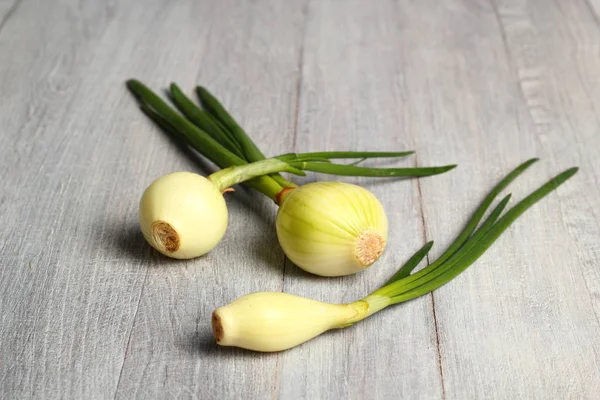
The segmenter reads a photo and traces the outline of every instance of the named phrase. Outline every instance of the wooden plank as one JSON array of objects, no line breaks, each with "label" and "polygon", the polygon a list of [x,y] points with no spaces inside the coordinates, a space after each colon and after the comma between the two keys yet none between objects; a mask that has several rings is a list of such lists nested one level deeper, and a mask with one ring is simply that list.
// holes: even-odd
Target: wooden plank
[{"label": "wooden plank", "polygon": [[[248,195],[242,189],[227,195],[230,214],[230,223],[224,242],[206,257],[188,262],[170,262],[161,258],[157,267],[149,270],[118,387],[117,398],[271,398],[277,394],[279,354],[257,354],[238,349],[218,348],[212,339],[210,316],[214,309],[248,293],[263,290],[282,290],[284,253],[278,247],[273,223],[277,206],[259,194]],[[153,59],[163,54],[164,48],[153,43],[172,43],[180,54],[168,69],[159,73],[148,68],[132,72],[144,79],[159,77],[164,84],[176,79],[188,92],[198,83],[205,85],[220,98],[238,120],[258,142],[267,154],[279,154],[290,151],[293,144],[299,55],[302,24],[302,2],[289,3],[269,0],[251,3],[242,1],[212,1],[199,6],[179,6],[158,28],[143,39],[146,48],[135,56],[151,65]],[[146,138],[154,138],[157,134],[130,103],[127,114]],[[172,153],[164,153],[168,146],[155,140],[149,149],[162,162],[168,162],[171,166],[182,165]],[[147,183],[158,175],[156,170],[140,175],[140,179]]]},{"label": "wooden plank", "polygon": [[[581,167],[581,175],[571,188],[560,192],[561,203],[556,213],[560,216],[559,235],[549,235],[550,239],[569,247],[554,260],[559,269],[565,268],[563,285],[558,286],[557,294],[564,296],[558,304],[552,304],[570,317],[553,324],[560,334],[553,346],[559,346],[561,341],[569,343],[566,353],[571,357],[557,360],[562,363],[561,379],[556,384],[573,398],[596,398],[600,390],[600,344],[597,339],[600,332],[600,233],[600,213],[596,205],[600,192],[600,166],[597,161],[600,156],[600,80],[597,73],[600,63],[597,56],[597,44],[600,39],[600,26],[598,16],[598,1],[581,1],[552,3],[549,8],[539,2],[497,1],[497,8],[509,53],[513,62],[513,72],[519,77],[520,89],[528,108],[536,137],[542,150],[554,164],[570,162]],[[554,385],[548,385],[548,394],[552,391]],[[565,291],[573,291],[565,296]]]},{"label": "wooden plank", "polygon": [[[575,164],[588,164],[588,156],[597,155],[597,150],[589,149],[586,157],[580,149],[598,144],[596,118],[589,119],[589,101],[571,92],[573,83],[579,67],[578,59],[567,55],[581,43],[564,32],[580,22],[568,14],[549,21],[535,43],[515,36],[507,52],[494,7],[486,4],[474,6],[472,2],[452,1],[440,6],[431,1],[410,4],[402,2],[399,12],[404,33],[418,33],[418,46],[404,41],[396,54],[401,63],[406,85],[403,89],[412,117],[405,129],[416,132],[420,156],[430,160],[449,157],[461,167],[443,179],[421,181],[427,234],[439,244],[451,239],[489,188],[510,169],[529,157],[540,156],[543,161],[512,186],[517,200],[556,173]],[[585,276],[591,269],[585,262],[597,263],[597,216],[585,222],[583,215],[592,217],[588,204],[598,196],[587,189],[595,179],[593,170],[579,175],[526,214],[469,271],[434,294],[446,398],[594,398],[599,389],[598,346],[599,325],[594,313],[598,301],[586,289],[586,284],[598,287]],[[544,108],[545,96],[523,94],[534,85],[540,85],[536,73],[554,68],[553,64],[562,66],[554,72],[565,95],[561,101],[574,102],[579,106]],[[523,15],[537,15],[544,21],[544,9],[554,7],[542,2],[531,2],[527,12],[506,17],[519,19],[515,26],[531,26],[532,22]],[[517,45],[537,60],[534,68],[522,69],[513,62],[512,47]],[[540,132],[536,112],[563,118],[563,122],[545,121],[548,131]],[[582,254],[576,239],[578,231],[585,236],[583,242],[593,250]],[[597,41],[596,30],[585,24],[578,27]],[[584,79],[592,79],[591,72],[599,67],[594,61]],[[592,56],[587,46],[579,53],[587,59]],[[568,126],[578,120],[579,127]],[[437,255],[444,246],[434,248]],[[545,51],[549,46],[559,51]]]},{"label": "wooden plank", "polygon": [[[280,288],[283,256],[269,253],[266,244],[255,246],[249,260],[246,249],[233,244],[236,230],[264,244],[268,226],[261,224],[268,202],[232,206],[232,232],[218,257],[186,263],[171,263],[149,251],[137,231],[137,203],[142,191],[154,178],[177,169],[200,170],[142,117],[123,85],[125,79],[136,75],[155,87],[166,84],[165,79],[184,77],[193,82],[204,54],[195,47],[210,35],[211,25],[196,23],[199,15],[209,20],[214,3],[128,2],[109,6],[95,2],[27,2],[14,14],[0,37],[0,53],[4,61],[0,67],[0,116],[2,160],[1,208],[3,216],[0,270],[1,350],[0,398],[113,398],[120,378],[119,396],[129,397],[139,376],[158,385],[156,397],[173,390],[186,391],[175,373],[164,388],[156,375],[145,376],[146,363],[163,343],[173,321],[180,334],[163,355],[165,363],[177,365],[187,356],[194,366],[182,365],[183,371],[200,370],[188,379],[198,385],[219,382],[211,390],[229,390],[230,383],[244,381],[263,368],[273,370],[276,360],[258,363],[243,353],[233,353],[208,365],[198,342],[196,321],[201,321],[203,345],[210,313],[204,311],[233,298],[238,289],[264,287],[260,281],[274,275]],[[162,303],[178,281],[198,294],[181,299],[191,308],[181,308],[179,303],[163,303],[165,309],[146,310],[148,299],[139,307],[142,328],[146,313],[182,315],[146,331],[156,343],[137,343],[137,333],[131,333],[144,281],[151,298]],[[282,76],[274,71],[264,83],[274,85],[259,98],[264,109],[244,108],[264,115],[251,129],[272,129],[269,133],[287,134],[285,119],[293,107],[281,97],[273,98]],[[294,38],[289,19],[277,25],[282,42],[277,53],[270,53],[262,33],[255,34],[258,49],[251,59],[235,60],[230,72],[242,80],[255,77],[245,72],[243,62],[254,62],[255,75],[261,76],[270,57],[273,64],[289,50],[286,41]],[[250,389],[271,391],[273,376],[263,372]],[[247,279],[225,283],[225,278],[253,267]],[[229,33],[221,29],[208,43],[218,48]],[[238,90],[242,104],[251,100],[255,92]],[[289,69],[271,64],[282,74],[295,72],[295,62],[288,62]],[[227,70],[221,64],[211,63],[214,73]],[[226,21],[225,5],[216,17]],[[251,30],[264,21],[258,19],[248,25]],[[268,112],[273,112],[282,119],[270,121]],[[203,378],[202,371],[212,375],[214,380]],[[242,39],[236,35],[236,45],[241,49]],[[250,7],[239,11],[237,22]],[[269,146],[267,151],[281,150],[276,146]],[[218,301],[207,300],[214,293]],[[205,273],[207,263],[213,272]]]},{"label": "wooden plank", "polygon": [[[598,181],[600,85],[596,47],[599,33],[598,0],[553,3],[504,0],[482,4],[470,1],[375,2],[347,1],[296,2],[186,1],[118,2],[25,0],[0,2],[0,167],[0,398],[241,398],[593,398],[600,390],[600,306]],[[350,178],[372,190],[387,207],[391,229],[388,251],[380,262],[359,275],[336,279],[316,278],[291,265],[285,266],[273,232],[274,206],[267,200],[240,190],[228,198],[232,220],[225,242],[204,259],[182,262],[166,260],[147,248],[137,230],[137,202],[143,189],[157,176],[179,169],[205,171],[146,121],[122,85],[128,77],[138,77],[157,89],[175,79],[188,91],[197,81],[212,89],[271,154],[290,150],[416,148],[418,165],[459,162],[460,168],[444,176],[393,183]],[[382,283],[426,239],[436,239],[435,255],[441,251],[492,184],[514,166],[532,155],[544,160],[513,186],[517,199],[562,169],[579,164],[583,171],[521,218],[470,271],[432,295],[383,312],[349,329],[330,333],[285,353],[267,355],[215,347],[210,335],[209,318],[211,310],[253,290],[282,290],[327,301],[352,301]],[[300,104],[296,99],[301,64]],[[306,179],[336,179],[320,175]]]},{"label": "wooden plank", "polygon": [[[405,128],[410,115],[406,111],[405,98],[398,93],[397,86],[402,78],[396,69],[397,19],[394,2],[322,1],[312,3],[308,10],[296,151],[350,149],[412,149],[415,145],[414,133]],[[385,311],[348,329],[327,334],[282,354],[280,398],[337,399],[440,398],[442,392],[431,300],[423,298],[414,302]],[[362,273],[342,278],[321,278],[309,275],[291,264],[286,267],[285,291],[329,302],[346,302],[359,299],[388,279],[402,263],[424,243],[418,184],[417,180],[393,181],[342,178],[343,181],[359,183],[370,189],[380,199],[387,211],[391,228],[387,250],[381,260]],[[443,163],[452,159],[439,157],[422,161]],[[333,180],[337,178],[320,175],[310,179]],[[401,163],[407,167],[415,164],[413,157]],[[371,164],[389,165],[389,160]],[[445,178],[428,178],[436,182]]]},{"label": "wooden plank", "polygon": [[[223,96],[243,124],[260,138],[276,136],[280,139],[266,144],[265,151],[279,153],[290,148],[292,140],[297,62],[298,12],[291,12],[270,30],[260,29],[269,20],[290,10],[275,2],[243,6],[231,2],[215,8],[215,3],[168,5],[164,2],[148,6],[133,3],[118,9],[99,8],[90,14],[109,14],[113,22],[105,32],[94,21],[81,25],[100,34],[85,42],[80,38],[65,40],[75,27],[65,22],[65,32],[40,23],[39,3],[23,10],[13,28],[0,38],[4,55],[15,50],[10,46],[29,24],[40,24],[40,30],[32,33],[31,45],[22,39],[23,54],[3,66],[2,89],[11,95],[2,98],[2,127],[5,132],[23,132],[23,136],[4,136],[2,211],[14,216],[3,227],[3,239],[20,224],[47,226],[46,230],[31,228],[3,243],[2,294],[2,342],[2,394],[25,398],[35,396],[78,398],[111,397],[120,378],[117,396],[128,397],[135,392],[160,397],[185,392],[190,387],[200,395],[205,391],[219,397],[239,382],[249,382],[243,390],[270,394],[276,385],[275,358],[256,359],[238,351],[206,355],[215,351],[208,329],[210,310],[250,290],[281,289],[283,254],[273,249],[272,221],[274,206],[268,201],[238,191],[231,205],[231,228],[221,251],[204,259],[185,263],[170,263],[147,249],[136,228],[137,201],[144,187],[155,177],[177,169],[198,170],[197,166],[147,122],[124,89],[122,81],[134,75],[157,87],[177,78],[183,86],[195,83],[199,68],[201,81]],[[87,21],[68,5],[51,12],[79,24]],[[30,84],[31,92],[14,89],[25,84],[28,74],[18,74],[25,64],[38,80]],[[35,60],[36,53],[46,52],[50,65]],[[201,17],[221,24],[199,24],[195,19]],[[78,71],[73,60],[81,61],[86,68]],[[46,36],[45,47],[38,49],[40,36]],[[144,281],[147,289],[140,305],[140,295]],[[30,260],[34,272],[21,266]],[[139,306],[136,329],[130,333]],[[245,83],[261,79],[263,86]],[[48,198],[40,207],[37,196]],[[246,24],[246,29],[236,30],[237,23]],[[164,301],[177,289],[172,302]],[[161,354],[161,363],[155,363],[155,354]],[[53,42],[64,40],[64,49]],[[163,315],[173,315],[175,319],[161,319]],[[76,245],[61,250],[66,242]],[[181,29],[171,29],[186,20]],[[24,284],[15,288],[14,279]],[[37,195],[25,201],[33,190]],[[85,3],[82,12],[91,12]]]},{"label": "wooden plank", "polygon": [[[0,35],[0,87],[3,94],[0,100],[0,172],[1,176],[0,205],[3,222],[0,228],[0,316],[0,398],[92,398],[113,396],[115,390],[128,331],[131,326],[145,270],[139,257],[132,257],[133,250],[141,255],[141,242],[130,235],[123,215],[135,211],[130,202],[122,202],[123,197],[135,195],[139,191],[121,185],[134,183],[138,162],[132,167],[121,152],[123,142],[131,142],[109,116],[113,113],[122,94],[114,90],[114,80],[99,79],[100,69],[93,62],[98,43],[114,16],[112,9],[96,1],[67,1],[57,2],[28,0],[22,2],[6,22]],[[144,12],[128,3],[118,8],[123,14]],[[113,138],[108,142],[103,134],[112,130]],[[96,130],[89,128],[93,118]]]},{"label": "wooden plank", "polygon": [[0,33],[3,28],[14,13],[19,5],[23,0],[0,0]]}]

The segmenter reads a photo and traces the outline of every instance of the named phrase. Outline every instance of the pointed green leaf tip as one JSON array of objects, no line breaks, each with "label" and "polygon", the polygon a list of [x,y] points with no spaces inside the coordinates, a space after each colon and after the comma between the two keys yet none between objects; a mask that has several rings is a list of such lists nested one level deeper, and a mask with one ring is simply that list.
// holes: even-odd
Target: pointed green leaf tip
[{"label": "pointed green leaf tip", "polygon": [[478,208],[465,228],[457,238],[441,256],[427,267],[412,275],[405,275],[411,268],[406,266],[414,260],[420,261],[424,256],[423,252],[429,244],[420,250],[383,286],[369,296],[381,296],[389,298],[392,305],[416,298],[432,291],[442,286],[457,276],[476,261],[519,216],[578,172],[579,168],[575,167],[566,170],[547,182],[515,205],[502,216],[500,216],[510,200],[510,194],[504,197],[478,229],[475,229],[485,212],[499,192],[527,168],[538,159],[531,159],[519,166],[494,187]]}]

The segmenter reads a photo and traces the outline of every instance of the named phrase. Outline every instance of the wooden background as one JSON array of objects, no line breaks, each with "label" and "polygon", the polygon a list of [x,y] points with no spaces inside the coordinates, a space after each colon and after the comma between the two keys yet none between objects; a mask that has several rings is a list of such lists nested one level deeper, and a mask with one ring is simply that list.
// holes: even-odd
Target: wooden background
[{"label": "wooden background", "polygon": [[[375,0],[221,1],[163,0],[0,0],[0,399],[58,398],[65,399],[218,399],[598,399],[600,385],[600,0]],[[385,205],[392,225],[388,248],[382,260],[362,274],[333,280],[310,276],[285,261],[274,234],[275,206],[267,199],[243,190],[227,195],[231,222],[223,244],[204,258],[187,261],[168,260],[150,249],[137,231],[137,205],[143,189],[155,178],[178,169],[209,173],[214,167],[193,159],[164,136],[141,114],[123,84],[134,76],[158,90],[174,80],[189,92],[197,82],[216,93],[268,154],[336,149],[417,150],[402,166],[459,163],[459,168],[441,176],[399,181],[344,179],[370,188]],[[383,312],[349,329],[329,333],[285,353],[265,354],[215,346],[210,335],[211,310],[253,290],[280,290],[334,303],[355,300],[375,288],[428,239],[437,241],[432,254],[440,254],[498,178],[534,155],[543,159],[511,186],[514,202],[554,175],[571,166],[582,167],[575,177],[525,214],[471,269],[434,293]],[[311,175],[302,181],[333,178]]]}]

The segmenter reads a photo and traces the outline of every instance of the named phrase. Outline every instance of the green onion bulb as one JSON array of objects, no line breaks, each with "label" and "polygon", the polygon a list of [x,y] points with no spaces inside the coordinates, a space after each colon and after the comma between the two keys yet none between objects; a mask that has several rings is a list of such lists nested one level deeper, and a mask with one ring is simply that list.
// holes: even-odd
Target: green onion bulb
[{"label": "green onion bulb", "polygon": [[365,318],[368,314],[369,304],[363,301],[347,304],[331,304],[289,294],[277,292],[259,292],[244,296],[225,306],[216,309],[212,315],[212,325],[214,338],[220,346],[234,346],[256,351],[267,352],[281,351],[298,345],[331,329],[344,327]]},{"label": "green onion bulb", "polygon": [[145,238],[151,246],[163,254],[173,258],[182,259],[194,258],[205,254],[214,248],[222,239],[228,224],[228,212],[224,198],[219,188],[208,179],[200,175],[188,172],[176,172],[161,177],[156,180],[146,189],[141,198],[139,212],[139,221],[141,230]]},{"label": "green onion bulb", "polygon": [[372,265],[383,253],[386,243],[388,231],[388,222],[383,206],[371,192],[357,185],[339,182],[316,182],[301,186],[290,191],[282,200],[277,214],[276,227],[278,239],[286,256],[299,267],[311,273],[323,276],[341,276],[355,273]]}]

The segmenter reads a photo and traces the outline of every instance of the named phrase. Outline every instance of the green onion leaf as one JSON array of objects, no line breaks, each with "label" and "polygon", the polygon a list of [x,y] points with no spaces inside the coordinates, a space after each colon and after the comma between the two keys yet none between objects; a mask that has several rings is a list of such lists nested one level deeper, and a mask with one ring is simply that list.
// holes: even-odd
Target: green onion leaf
[{"label": "green onion leaf", "polygon": [[144,103],[143,102],[140,106],[141,111],[153,121],[160,128],[166,133],[181,141],[185,138],[174,128],[169,123],[169,122]]},{"label": "green onion leaf", "polygon": [[409,276],[411,272],[415,269],[422,260],[428,253],[432,247],[434,242],[430,241],[420,249],[399,269],[383,286],[386,286],[392,283]]},{"label": "green onion leaf", "polygon": [[354,166],[359,164],[368,159],[369,158],[364,158],[360,159],[349,164],[348,165]]},{"label": "green onion leaf", "polygon": [[244,165],[246,162],[226,149],[206,133],[181,116],[148,88],[140,82],[135,80],[129,80],[126,85],[140,101],[160,115],[175,129],[182,134],[191,143],[201,149],[202,153],[213,162],[222,168],[232,165]]},{"label": "green onion leaf", "polygon": [[214,139],[230,151],[239,157],[248,161],[242,151],[240,144],[230,135],[228,131],[222,129],[209,114],[205,112],[195,105],[180,89],[175,83],[170,84],[170,97],[174,104],[179,110],[188,120],[207,133]]},{"label": "green onion leaf", "polygon": [[[142,83],[134,79],[130,79],[126,83],[127,87],[136,98],[147,115],[155,116],[151,119],[161,127],[168,128],[167,133],[177,132],[191,146],[221,168],[226,168],[235,165],[245,165],[247,162],[229,151],[216,141],[212,137],[180,115],[152,91]],[[247,186],[259,191],[275,201],[277,196],[283,188],[269,176],[263,176],[244,182]]]},{"label": "green onion leaf", "polygon": [[[404,279],[403,284],[405,288],[412,282],[422,278],[430,274],[439,272],[451,265],[464,254],[468,253],[491,228],[501,214],[511,198],[511,194],[507,194],[502,200],[494,209],[481,225],[473,234],[446,262],[440,261],[441,257],[427,267],[411,276],[410,278]],[[412,286],[416,287],[419,285],[414,285]],[[443,267],[442,264],[446,264]]]},{"label": "green onion leaf", "polygon": [[248,160],[256,161],[264,159],[266,158],[256,145],[222,105],[217,98],[210,93],[205,87],[197,86],[196,91],[203,107],[214,117],[224,125],[240,144],[244,153]]},{"label": "green onion leaf", "polygon": [[[288,153],[290,154],[294,154],[298,157],[322,157],[330,159],[339,159],[362,158],[366,159],[369,158],[388,158],[403,157],[414,154],[414,151],[394,152],[369,152],[347,151],[326,151],[324,152],[298,153]],[[278,158],[281,156],[273,157],[274,158]]]},{"label": "green onion leaf", "polygon": [[492,211],[488,217],[484,221],[471,237],[472,237],[479,232],[486,232],[490,229],[500,216],[502,212],[505,208],[513,195],[510,193],[504,197]]},{"label": "green onion leaf", "polygon": [[[208,90],[202,87],[197,87],[196,91],[202,105],[206,108],[208,116],[241,146],[245,159],[250,162],[265,160],[265,156],[258,147],[221,104]],[[269,176],[276,181],[281,187],[298,187],[295,183],[285,179],[280,174],[273,174]]]},{"label": "green onion leaf", "polygon": [[289,161],[289,163],[301,169],[314,172],[337,175],[346,176],[384,177],[406,177],[429,176],[443,173],[456,167],[456,165],[443,166],[439,167],[407,168],[372,168],[358,167],[349,165],[333,164],[314,162],[299,162]]},{"label": "green onion leaf", "polygon": [[[552,179],[518,203],[495,223],[480,235],[474,235],[470,246],[466,246],[458,251],[446,262],[439,266],[437,270],[429,274],[424,274],[421,278],[405,285],[403,281],[398,281],[389,286],[395,286],[393,293],[389,293],[393,303],[403,302],[420,296],[436,289],[453,279],[476,261],[500,236],[512,223],[528,209],[570,178],[579,170],[575,167],[567,170]],[[406,282],[418,274],[405,278]],[[474,236],[482,236],[477,238]]]},{"label": "green onion leaf", "polygon": [[476,210],[462,231],[442,255],[441,254],[434,264],[438,265],[442,263],[458,250],[474,231],[487,210],[498,195],[504,189],[515,179],[533,164],[540,159],[532,158],[523,163],[513,170],[492,189],[484,199],[480,205]]}]

